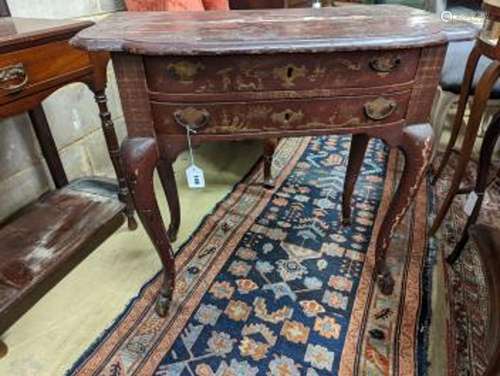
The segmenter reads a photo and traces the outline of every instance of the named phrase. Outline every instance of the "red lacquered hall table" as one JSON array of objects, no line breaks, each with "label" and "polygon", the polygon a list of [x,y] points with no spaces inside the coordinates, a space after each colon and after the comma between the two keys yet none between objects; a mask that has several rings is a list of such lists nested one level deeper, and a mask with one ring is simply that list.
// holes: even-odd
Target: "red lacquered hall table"
[{"label": "red lacquered hall table", "polygon": [[[382,292],[391,295],[394,283],[385,255],[395,228],[411,203],[427,170],[433,142],[432,129],[428,121],[448,41],[454,39],[470,39],[473,35],[472,29],[455,24],[445,24],[438,17],[416,9],[393,5],[371,6],[357,5],[337,8],[161,13],[119,13],[78,34],[72,41],[73,45],[91,51],[111,52],[129,135],[121,149],[128,182],[138,214],[163,262],[164,281],[157,305],[158,314],[165,315],[174,287],[174,259],[169,239],[175,238],[180,219],[178,195],[171,163],[187,147],[186,126],[197,132],[191,136],[194,144],[212,141],[338,134],[353,134],[343,194],[343,221],[349,223],[351,196],[369,139],[374,137],[382,139],[391,147],[400,149],[406,158],[403,173],[377,236],[374,275]],[[166,230],[155,198],[152,176],[155,169],[159,172],[168,200],[171,216],[170,230]]]}]

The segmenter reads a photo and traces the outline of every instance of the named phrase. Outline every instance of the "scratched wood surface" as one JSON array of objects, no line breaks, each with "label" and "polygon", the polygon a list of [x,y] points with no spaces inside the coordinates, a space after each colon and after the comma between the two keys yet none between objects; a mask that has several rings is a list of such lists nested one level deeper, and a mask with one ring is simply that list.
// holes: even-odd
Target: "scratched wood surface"
[{"label": "scratched wood surface", "polygon": [[96,25],[81,32],[72,40],[73,44],[91,51],[118,51],[149,55],[168,55],[255,54],[285,52],[328,52],[344,50],[356,50],[419,47],[441,44],[446,40],[460,38],[470,39],[470,27],[446,24],[433,14],[417,9],[396,5],[381,5],[376,7],[364,5],[323,8],[319,10],[309,8],[198,12],[141,12],[137,13],[131,12],[114,14]]},{"label": "scratched wood surface", "polygon": [[63,189],[51,192],[16,215],[14,219],[0,229],[0,332],[6,329],[16,315],[12,315],[10,311],[23,309],[19,305],[29,295],[36,294],[36,290],[56,282],[62,275],[59,266],[63,263],[67,266],[78,263],[94,248],[89,245],[101,241],[115,231],[123,222],[124,204],[116,199],[117,188],[115,183],[98,179],[84,179],[75,181]]}]

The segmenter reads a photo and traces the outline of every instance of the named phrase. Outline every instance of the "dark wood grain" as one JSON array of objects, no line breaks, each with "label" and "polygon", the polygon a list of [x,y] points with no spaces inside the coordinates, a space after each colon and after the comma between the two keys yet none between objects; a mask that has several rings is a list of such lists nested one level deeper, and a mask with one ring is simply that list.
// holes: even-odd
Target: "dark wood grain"
[{"label": "dark wood grain", "polygon": [[41,105],[29,111],[29,115],[44,158],[50,172],[56,188],[61,188],[68,184],[68,180],[51,131],[45,114]]}]

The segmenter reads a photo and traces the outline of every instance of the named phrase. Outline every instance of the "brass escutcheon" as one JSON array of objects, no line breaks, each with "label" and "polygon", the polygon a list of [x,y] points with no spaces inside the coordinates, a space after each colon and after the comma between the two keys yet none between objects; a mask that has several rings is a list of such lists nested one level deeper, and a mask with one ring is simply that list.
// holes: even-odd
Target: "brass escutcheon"
[{"label": "brass escutcheon", "polygon": [[273,69],[273,74],[275,78],[279,79],[283,82],[283,86],[288,87],[294,87],[294,81],[298,78],[306,76],[306,68],[303,66],[297,66],[293,64],[289,64],[275,69]]},{"label": "brass escutcheon", "polygon": [[271,120],[276,123],[279,123],[283,125],[287,125],[296,122],[300,121],[303,119],[304,115],[302,111],[294,111],[290,109],[287,109],[279,113],[275,113],[271,115]]}]

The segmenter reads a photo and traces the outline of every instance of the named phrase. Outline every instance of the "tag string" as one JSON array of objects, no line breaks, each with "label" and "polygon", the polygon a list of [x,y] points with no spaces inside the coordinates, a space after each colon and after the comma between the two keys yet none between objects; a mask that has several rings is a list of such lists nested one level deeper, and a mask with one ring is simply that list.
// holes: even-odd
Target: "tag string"
[{"label": "tag string", "polygon": [[187,135],[187,139],[189,154],[191,165],[195,165],[194,158],[194,156],[191,141],[191,133],[196,133],[196,131],[192,129],[188,126],[186,126]]}]

